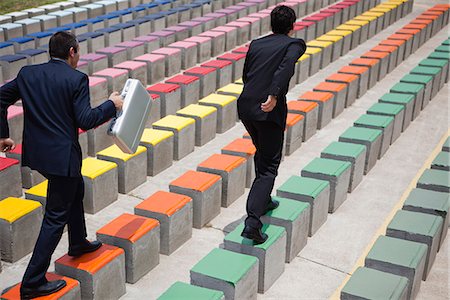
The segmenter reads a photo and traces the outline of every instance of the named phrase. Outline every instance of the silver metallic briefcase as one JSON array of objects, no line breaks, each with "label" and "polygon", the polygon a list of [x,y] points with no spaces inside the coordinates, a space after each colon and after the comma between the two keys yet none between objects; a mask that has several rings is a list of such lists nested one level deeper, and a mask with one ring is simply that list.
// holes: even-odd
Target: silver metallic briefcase
[{"label": "silver metallic briefcase", "polygon": [[139,80],[133,79],[128,79],[126,82],[121,94],[124,100],[123,107],[121,111],[117,113],[117,116],[112,120],[108,129],[108,134],[112,136],[115,143],[124,153],[132,154],[136,152],[138,146],[147,120],[149,116],[152,102],[149,94]]}]

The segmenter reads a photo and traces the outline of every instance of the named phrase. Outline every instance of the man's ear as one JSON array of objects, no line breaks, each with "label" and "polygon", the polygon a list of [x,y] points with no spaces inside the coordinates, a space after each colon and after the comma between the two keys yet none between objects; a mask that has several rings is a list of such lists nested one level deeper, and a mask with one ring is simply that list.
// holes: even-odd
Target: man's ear
[{"label": "man's ear", "polygon": [[70,57],[74,57],[76,53],[76,51],[74,47],[71,47],[69,50],[69,55]]}]

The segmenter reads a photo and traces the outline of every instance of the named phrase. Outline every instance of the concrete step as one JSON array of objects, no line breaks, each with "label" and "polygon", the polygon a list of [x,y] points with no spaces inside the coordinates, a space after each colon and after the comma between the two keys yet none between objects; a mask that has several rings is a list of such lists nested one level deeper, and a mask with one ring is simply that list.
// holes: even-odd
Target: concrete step
[{"label": "concrete step", "polygon": [[406,240],[384,236],[380,236],[372,247],[365,260],[365,267],[389,273],[408,278],[407,299],[416,298],[417,294],[418,293],[424,272],[427,250],[427,246],[423,244]]},{"label": "concrete step", "polygon": [[117,164],[118,182],[118,189],[119,193],[126,194],[146,181],[147,175],[147,147],[139,146],[134,154],[127,154],[121,151],[117,145],[113,145],[97,153],[97,157],[98,159],[111,162]]},{"label": "concrete step", "polygon": [[345,142],[359,144],[366,146],[366,156],[365,161],[364,174],[366,174],[373,168],[376,163],[380,153],[381,147],[382,130],[366,128],[358,127],[353,126],[347,129],[344,133],[340,135],[339,140],[341,142]]},{"label": "concrete step", "polygon": [[440,241],[438,250],[440,250],[447,235],[449,224],[449,218],[448,213],[450,209],[450,205],[449,200],[450,199],[449,194],[416,188],[411,191],[411,192],[406,199],[403,205],[403,210],[413,211],[417,212],[426,213],[439,216],[443,218],[444,220],[442,231],[440,235]]},{"label": "concrete step", "polygon": [[[76,280],[71,278],[59,275],[52,273],[47,273],[46,278],[51,281],[56,280],[63,280],[66,282],[66,286],[62,289],[51,295],[55,297],[59,299],[63,299],[72,300],[81,299],[80,283]],[[7,300],[11,300],[20,299],[20,293],[21,283],[20,283],[13,286],[2,294],[1,295],[1,299]]]},{"label": "concrete step", "polygon": [[125,254],[123,249],[109,245],[102,245],[102,247],[94,252],[75,258],[70,257],[66,254],[55,261],[55,269],[58,274],[79,280],[81,287],[81,299],[117,299],[126,293],[126,288],[125,283],[126,279],[125,270]]},{"label": "concrete step", "polygon": [[273,196],[272,199],[279,202],[279,206],[275,209],[266,213],[260,220],[264,223],[284,227],[286,231],[286,255],[285,262],[289,263],[297,256],[307,243],[311,210],[311,207],[309,203],[297,201],[290,199]]},{"label": "concrete step", "polygon": [[162,191],[158,191],[136,206],[134,209],[135,214],[138,215],[158,220],[160,224],[160,254],[170,255],[192,237],[193,204],[191,198],[186,196]]},{"label": "concrete step", "polygon": [[222,207],[228,207],[242,195],[244,194],[246,178],[246,162],[244,158],[238,156],[223,154],[214,154],[197,166],[197,171],[219,175],[222,179],[222,201],[221,203]]},{"label": "concrete step", "polygon": [[408,287],[408,279],[404,277],[364,267],[359,267],[342,290],[340,295],[342,299],[399,299],[407,299]]},{"label": "concrete step", "polygon": [[258,245],[254,245],[253,241],[242,237],[241,234],[244,228],[244,224],[241,223],[231,232],[224,237],[224,248],[231,251],[256,257],[259,261],[258,288],[258,293],[265,293],[281,275],[284,271],[285,267],[286,249],[286,232],[284,227],[277,226],[269,224],[264,224],[261,230],[264,233],[268,235],[268,239],[263,243]]},{"label": "concrete step", "polygon": [[335,212],[338,208],[347,198],[347,191],[350,185],[351,163],[346,161],[335,160],[323,158],[315,158],[301,170],[301,175],[304,177],[308,177],[321,180],[327,180],[330,184],[330,195],[328,212],[331,213]]},{"label": "concrete step", "polygon": [[425,170],[421,177],[418,179],[417,187],[429,190],[432,190],[440,192],[445,192],[450,193],[450,176],[449,172],[445,171],[432,169],[427,169],[429,170]]},{"label": "concrete step", "polygon": [[160,225],[158,220],[147,218],[126,213],[124,213],[96,231],[97,239],[103,243],[115,246],[123,249],[125,253],[125,259],[126,281],[130,283],[135,283],[146,274],[159,264],[160,240]]},{"label": "concrete step", "polygon": [[191,280],[191,284],[198,286],[221,291],[224,293],[226,299],[256,299],[258,287],[258,260],[256,257],[217,248],[215,248],[192,268],[190,272]]},{"label": "concrete step", "polygon": [[204,288],[197,286],[192,285],[177,281],[173,284],[163,294],[158,297],[158,300],[167,300],[187,298],[188,299],[202,299],[221,300],[225,299],[224,293],[220,291]]},{"label": "concrete step", "polygon": [[364,114],[354,122],[354,127],[361,127],[382,130],[381,146],[380,153],[378,159],[380,159],[385,154],[392,142],[393,131],[394,123],[394,118],[390,116],[382,116],[378,115]]},{"label": "concrete step", "polygon": [[2,233],[2,242],[0,245],[0,258],[4,261],[13,263],[17,261],[33,251],[34,246],[39,234],[43,216],[43,208],[40,202],[11,197],[9,197],[0,201],[0,230]]},{"label": "concrete step", "polygon": [[434,262],[438,248],[443,224],[443,218],[439,216],[435,216],[423,213],[399,210],[387,227],[386,235],[388,236],[422,243],[428,246],[427,254],[424,272],[423,276],[423,280],[426,280],[429,273]]},{"label": "concrete step", "polygon": [[277,190],[277,196],[303,202],[309,203],[311,207],[308,235],[311,236],[316,233],[323,223],[327,221],[330,195],[330,183],[325,180],[320,180],[311,178],[295,176],[291,176],[288,180],[281,185]]},{"label": "concrete step", "polygon": [[254,156],[256,152],[256,149],[251,139],[242,138],[238,138],[222,148],[221,152],[224,154],[238,156],[242,157],[246,159],[246,182],[245,187],[248,188],[250,187],[255,177],[254,160]]},{"label": "concrete step", "polygon": [[89,157],[83,160],[81,172],[85,183],[85,193],[83,201],[85,210],[87,213],[94,214],[106,207],[118,199],[118,169],[117,164]]},{"label": "concrete step", "polygon": [[222,201],[222,180],[221,176],[203,172],[189,171],[184,174],[170,183],[169,188],[171,192],[188,196],[193,199],[193,227],[200,229],[220,213],[220,209]]},{"label": "concrete step", "polygon": [[348,191],[350,193],[354,190],[363,179],[364,169],[364,163],[366,155],[366,147],[362,145],[350,143],[336,142],[332,142],[329,146],[322,151],[321,156],[322,158],[326,158],[336,160],[348,161],[352,164],[351,167],[350,181]]},{"label": "concrete step", "polygon": [[0,199],[12,196],[18,197],[22,196],[21,172],[20,161],[12,158],[0,157]]},{"label": "concrete step", "polygon": [[448,152],[443,151],[439,153],[433,161],[431,167],[431,169],[436,169],[446,171],[450,171],[450,156]]}]

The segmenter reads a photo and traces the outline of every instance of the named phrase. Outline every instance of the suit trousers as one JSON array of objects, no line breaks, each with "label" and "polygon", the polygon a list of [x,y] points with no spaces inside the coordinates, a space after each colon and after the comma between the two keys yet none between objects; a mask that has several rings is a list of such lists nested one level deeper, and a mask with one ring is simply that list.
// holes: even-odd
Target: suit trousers
[{"label": "suit trousers", "polygon": [[241,120],[251,137],[256,148],[256,152],[254,158],[255,171],[256,175],[251,187],[248,197],[246,209],[247,211],[247,217],[245,221],[245,225],[255,228],[261,228],[262,224],[260,217],[265,214],[268,206],[271,200],[271,194],[278,171],[279,166],[281,161],[284,138],[284,131],[280,126],[273,122],[267,121],[257,121]]},{"label": "suit trousers", "polygon": [[86,229],[83,204],[84,190],[84,182],[82,177],[67,177],[44,174],[48,181],[47,200],[46,202],[45,213],[39,235],[30,261],[26,270],[22,281],[22,285],[29,288],[37,287],[43,284],[47,283],[46,273],[50,264],[51,258],[63,234],[65,225],[68,225],[69,248],[84,242],[87,236]]}]

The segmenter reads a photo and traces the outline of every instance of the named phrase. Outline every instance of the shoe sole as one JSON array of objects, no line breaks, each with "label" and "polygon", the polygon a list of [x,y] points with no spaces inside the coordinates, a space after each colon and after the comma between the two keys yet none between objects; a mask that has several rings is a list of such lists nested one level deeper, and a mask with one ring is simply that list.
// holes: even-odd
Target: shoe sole
[{"label": "shoe sole", "polygon": [[82,251],[79,253],[74,253],[76,254],[69,252],[68,251],[68,256],[73,257],[78,257],[83,255],[89,253],[93,252],[99,249],[103,244],[100,244],[100,245],[94,248],[87,250]]},{"label": "shoe sole", "polygon": [[252,235],[250,235],[246,233],[241,233],[241,236],[248,239],[252,240],[255,246],[256,245],[262,244],[267,240],[263,240],[255,239],[256,238]]},{"label": "shoe sole", "polygon": [[36,298],[50,295],[55,293],[61,290],[67,286],[67,283],[65,283],[65,284],[58,288],[50,292],[43,293],[39,293],[35,295],[26,296],[22,296],[21,294],[20,298],[22,300],[27,300]]}]

